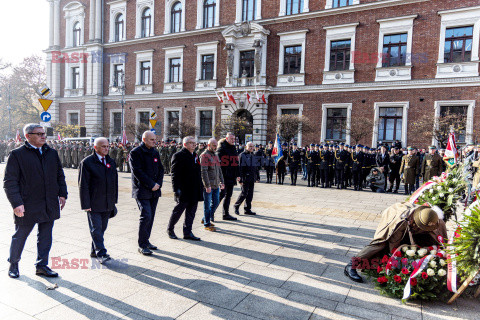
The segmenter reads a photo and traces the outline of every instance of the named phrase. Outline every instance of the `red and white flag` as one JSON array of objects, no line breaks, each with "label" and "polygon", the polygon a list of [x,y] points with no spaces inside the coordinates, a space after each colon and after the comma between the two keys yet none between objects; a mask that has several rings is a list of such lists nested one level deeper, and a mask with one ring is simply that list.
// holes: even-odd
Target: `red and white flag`
[{"label": "red and white flag", "polygon": [[223,100],[216,90],[215,89],[215,93],[217,97],[217,98],[221,104],[222,102],[223,104]]},{"label": "red and white flag", "polygon": [[248,103],[251,104],[253,102],[252,99],[252,98],[248,92],[247,91],[246,95]]},{"label": "red and white flag", "polygon": [[261,99],[264,104],[267,104],[265,97],[265,91],[262,95]]},{"label": "red and white flag", "polygon": [[17,142],[21,142],[21,137],[20,136],[19,129],[17,129],[16,134],[15,142],[16,141]]},{"label": "red and white flag", "polygon": [[261,100],[258,92],[255,88],[255,93],[257,102],[260,102]]},{"label": "red and white flag", "polygon": [[448,158],[450,163],[451,162],[453,161],[454,162],[450,164],[456,164],[457,162],[458,153],[456,145],[455,136],[454,132],[452,131],[449,135],[447,147],[445,151],[445,158]]},{"label": "red and white flag", "polygon": [[123,130],[122,139],[122,145],[123,145],[125,146],[128,142],[125,130]]},{"label": "red and white flag", "polygon": [[233,96],[233,95],[228,93],[225,88],[223,88],[223,92],[225,96],[226,96],[228,101],[231,101],[235,106],[236,104],[236,102]]},{"label": "red and white flag", "polygon": [[62,139],[61,136],[60,132],[58,132],[57,136],[57,140],[61,141],[60,140]]}]

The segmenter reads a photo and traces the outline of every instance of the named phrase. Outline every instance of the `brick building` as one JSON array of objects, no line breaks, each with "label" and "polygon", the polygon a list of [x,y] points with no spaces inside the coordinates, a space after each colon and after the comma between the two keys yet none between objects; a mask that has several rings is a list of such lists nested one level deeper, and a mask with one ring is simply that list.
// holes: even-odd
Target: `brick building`
[{"label": "brick building", "polygon": [[[215,124],[234,114],[240,114],[253,123],[253,141],[261,144],[273,138],[275,132],[267,127],[267,122],[286,112],[306,116],[315,124],[315,131],[299,135],[298,140],[302,144],[327,140],[341,140],[351,143],[348,128],[355,117],[367,116],[375,120],[373,134],[362,141],[370,145],[399,139],[404,146],[408,144],[426,145],[432,141],[422,141],[409,130],[411,120],[426,114],[437,116],[448,110],[466,114],[466,131],[463,138],[467,142],[476,140],[474,127],[479,125],[480,113],[474,109],[479,100],[479,64],[480,8],[477,0],[317,0],[76,0],[48,0],[50,7],[50,44],[46,51],[48,83],[55,96],[51,110],[54,121],[85,126],[89,135],[106,135],[114,139],[121,137],[122,115],[120,87],[124,82],[125,94],[125,124],[147,123],[152,112],[157,113],[157,134],[163,139],[171,137],[169,128],[179,122],[185,122],[196,126],[198,139],[205,140],[215,133]],[[222,93],[223,87],[235,99],[236,105],[225,98]],[[256,99],[255,92],[265,96],[267,103]],[[216,91],[223,98],[223,102],[218,101]],[[254,97],[249,102],[247,94]]]}]

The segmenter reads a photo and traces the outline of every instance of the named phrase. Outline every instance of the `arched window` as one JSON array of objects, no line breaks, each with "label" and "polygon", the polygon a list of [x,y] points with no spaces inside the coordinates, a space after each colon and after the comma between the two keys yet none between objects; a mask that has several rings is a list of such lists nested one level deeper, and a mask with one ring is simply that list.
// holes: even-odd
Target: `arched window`
[{"label": "arched window", "polygon": [[73,30],[73,37],[72,46],[75,47],[79,46],[80,45],[81,33],[80,23],[78,22],[77,21],[74,25]]},{"label": "arched window", "polygon": [[141,21],[141,37],[149,37],[151,34],[151,9],[149,8],[145,8],[142,14]]},{"label": "arched window", "polygon": [[301,13],[303,12],[304,0],[286,0],[286,15],[289,15]]},{"label": "arched window", "polygon": [[215,17],[216,1],[214,0],[205,0],[204,3],[203,27],[205,28],[209,28],[214,26],[215,21]]},{"label": "arched window", "polygon": [[172,7],[171,12],[171,31],[172,33],[176,32],[180,32],[181,28],[182,5],[181,2],[177,1]]},{"label": "arched window", "polygon": [[124,17],[121,13],[117,15],[115,21],[115,40],[116,42],[120,41],[124,39]]},{"label": "arched window", "polygon": [[241,0],[243,1],[242,12],[242,21],[251,21],[255,19],[256,13],[256,0]]}]

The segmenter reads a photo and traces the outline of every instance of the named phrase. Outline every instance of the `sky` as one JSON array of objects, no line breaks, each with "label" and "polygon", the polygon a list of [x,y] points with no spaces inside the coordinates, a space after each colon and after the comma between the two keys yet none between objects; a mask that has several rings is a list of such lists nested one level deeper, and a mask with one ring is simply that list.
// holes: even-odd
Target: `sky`
[{"label": "sky", "polygon": [[0,58],[5,62],[10,62],[14,64],[20,63],[24,58],[36,54],[44,56],[43,51],[49,46],[49,3],[45,0],[1,0],[2,4],[0,12]]}]

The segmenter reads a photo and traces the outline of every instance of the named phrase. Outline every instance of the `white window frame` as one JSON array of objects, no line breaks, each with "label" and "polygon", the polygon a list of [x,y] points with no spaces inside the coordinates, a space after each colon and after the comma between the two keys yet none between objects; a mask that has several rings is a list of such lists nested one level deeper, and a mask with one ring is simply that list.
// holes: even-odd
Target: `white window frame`
[{"label": "white window frame", "polygon": [[[376,81],[411,80],[412,56],[413,24],[418,15],[410,15],[408,16],[397,17],[377,20],[380,26],[379,30],[378,51],[378,55],[376,69]],[[391,34],[407,33],[406,61],[405,66],[382,67],[384,37]]]},{"label": "white window frame", "polygon": [[[85,88],[84,84],[85,74],[85,68],[86,64],[83,62],[86,55],[85,50],[81,49],[79,53],[78,52],[79,56],[83,54],[83,56],[79,58],[78,62],[71,62],[65,61],[65,78],[64,97],[72,97],[83,96]],[[72,68],[77,67],[79,68],[80,78],[79,86],[73,90],[72,75]],[[73,53],[78,51],[72,52],[66,52],[69,56]]]},{"label": "white window frame", "polygon": [[72,125],[70,116],[72,115],[70,114],[77,114],[78,116],[78,126],[81,126],[80,111],[81,110],[67,110],[66,113],[66,117],[67,117],[66,121],[68,125]]},{"label": "white window frame", "polygon": [[[149,120],[150,119],[150,115],[154,112],[152,108],[137,108],[139,109],[135,109],[135,124],[140,124],[140,115],[139,117],[140,112],[148,112],[149,116]],[[148,125],[150,129],[150,122]]]},{"label": "white window frame", "polygon": [[[277,79],[277,86],[288,86],[305,85],[305,68],[306,34],[309,30],[305,28],[304,30],[292,31],[280,33],[276,34],[280,37],[279,62],[279,67]],[[296,46],[300,44],[302,48],[301,59],[301,66],[299,74],[290,74],[284,75],[284,59],[285,47]]]},{"label": "white window frame", "polygon": [[[165,72],[164,79],[164,93],[169,92],[183,92],[183,71],[184,63],[183,54],[185,45],[178,46],[163,48],[165,51],[165,63],[164,68]],[[169,63],[171,58],[180,58],[181,66],[180,67],[179,82],[169,82],[169,75],[170,69]]]},{"label": "white window frame", "polygon": [[[210,42],[194,44],[197,48],[197,63],[196,82],[195,91],[204,91],[211,90],[216,87],[217,79],[217,66],[218,48],[219,40]],[[214,72],[212,80],[201,80],[202,68],[202,55],[210,55],[212,54],[214,55]],[[182,66],[183,69],[183,63]]]},{"label": "white window frame", "polygon": [[338,9],[350,7],[354,5],[358,5],[360,2],[360,0],[353,0],[353,1],[352,5],[349,5],[342,7],[333,8],[333,0],[326,0],[326,5],[325,9]]},{"label": "white window frame", "polygon": [[[474,112],[476,104],[475,100],[444,100],[440,101],[435,101],[434,105],[435,119],[440,118],[441,106],[467,106],[466,132],[465,139],[465,144],[473,143],[473,134],[474,116]],[[433,143],[438,145],[438,142],[433,139]],[[437,123],[434,125],[438,125]]]},{"label": "white window frame", "polygon": [[[354,57],[353,52],[355,52],[355,44],[356,28],[359,24],[359,22],[355,23],[340,25],[324,27],[326,31],[325,63],[323,77],[323,84],[352,83],[354,83]],[[348,70],[340,70],[330,71],[330,60],[331,42],[340,40],[351,40],[350,59],[350,65]]]},{"label": "white window frame", "polygon": [[[200,142],[206,142],[215,135],[215,126],[216,120],[215,116],[216,108],[215,106],[210,106],[206,107],[196,107],[195,110],[195,127],[199,129],[195,131],[195,137],[199,143]],[[207,137],[200,137],[200,111],[212,111],[212,136],[207,138]],[[200,138],[202,138],[201,141],[200,140]]]},{"label": "white window frame", "polygon": [[[153,85],[152,83],[153,79],[153,55],[154,49],[150,49],[148,50],[138,51],[134,52],[136,55],[136,79],[135,94],[148,94],[152,93]],[[142,62],[146,62],[150,60],[150,81],[148,85],[144,85],[140,84],[141,76],[141,70],[140,70]]]},{"label": "white window frame", "polygon": [[[478,68],[479,60],[479,49],[480,27],[480,6],[476,6],[437,12],[441,17],[441,23],[439,47],[439,52],[437,64],[437,71],[436,78],[470,77],[474,77],[479,76]],[[444,63],[444,53],[446,30],[448,28],[463,27],[466,26],[473,26],[473,35],[471,59],[470,61],[454,63]]]},{"label": "white window frame", "polygon": [[118,53],[120,54],[115,54],[109,55],[110,68],[109,95],[121,95],[121,92],[116,92],[113,90],[114,80],[114,65],[118,65],[122,63],[124,72],[124,78],[126,75],[126,53]]},{"label": "white window frame", "polygon": [[68,48],[73,47],[73,27],[78,21],[80,24],[80,41],[79,46],[84,45],[85,29],[85,5],[79,2],[75,1],[68,4],[64,6],[63,10],[65,14],[65,28],[66,32],[65,37],[65,47]]},{"label": "white window frame", "polygon": [[110,43],[115,42],[115,21],[118,14],[122,14],[124,19],[123,28],[123,37],[118,41],[125,41],[126,39],[126,35],[127,13],[127,4],[126,0],[119,0],[117,1],[113,1],[106,3],[111,6],[110,7],[110,22],[109,41]]},{"label": "white window frame", "polygon": [[401,101],[397,102],[374,102],[374,121],[372,141],[372,146],[376,146],[378,142],[379,120],[379,108],[391,108],[395,107],[399,108],[403,108],[402,113],[402,136],[401,140],[402,146],[406,146],[408,142],[408,119],[409,101]]},{"label": "white window frame", "polygon": [[[168,116],[167,116],[169,111],[178,111],[179,113],[179,123],[182,123],[182,118],[183,108],[181,107],[171,107],[167,108],[164,108],[164,117],[163,140],[165,140],[166,141],[168,137],[167,133],[169,124],[168,121]],[[178,136],[174,137],[177,138],[178,138]]]},{"label": "white window frame", "polygon": [[171,26],[171,11],[173,4],[174,4],[179,1],[182,5],[182,9],[181,20],[182,18],[181,24],[181,28],[180,32],[182,32],[186,31],[185,26],[185,13],[186,9],[185,0],[166,0],[165,3],[165,27],[164,32],[165,34],[172,33]]},{"label": "white window frame", "polygon": [[122,132],[119,134],[118,135],[113,133],[114,123],[114,119],[113,114],[116,113],[122,113],[122,109],[110,109],[110,115],[109,134],[110,132],[109,136],[110,140],[113,140],[113,137],[120,137],[122,136]]},{"label": "white window frame", "polygon": [[351,118],[353,103],[326,103],[322,105],[322,115],[321,134],[320,141],[324,142],[326,139],[327,124],[328,116],[327,109],[331,109],[335,108],[340,109],[347,109],[346,131],[345,140],[345,144],[350,144],[351,138],[350,134],[351,122]]},{"label": "white window frame", "polygon": [[[197,0],[197,22],[196,29],[203,29],[204,11],[204,1],[206,0]],[[220,16],[220,1],[222,0],[214,0],[216,1],[215,10],[215,15],[214,26],[212,27],[216,27],[220,26],[219,18]]]},{"label": "white window frame", "polygon": [[[303,116],[303,104],[284,104],[282,105],[277,105],[277,119],[279,119],[282,114],[282,110],[285,109],[298,109],[299,111],[298,116],[301,117]],[[297,143],[300,147],[302,144],[302,129],[300,128],[297,138]]]},{"label": "white window frame", "polygon": [[[236,18],[235,23],[242,23],[242,16],[243,0],[236,0]],[[262,1],[263,0],[256,0],[255,18],[253,21],[262,19],[261,15]]]},{"label": "white window frame", "polygon": [[142,14],[143,12],[146,8],[150,8],[151,12],[151,23],[150,34],[146,36],[151,37],[155,35],[154,32],[155,10],[155,6],[154,8],[155,1],[153,0],[137,0],[136,7],[136,33],[135,38],[141,38],[142,24]]},{"label": "white window frame", "polygon": [[[286,16],[286,2],[291,0],[280,0],[280,7],[279,16]],[[303,0],[304,2],[302,12],[298,14],[300,14],[309,12],[309,0]]]}]

